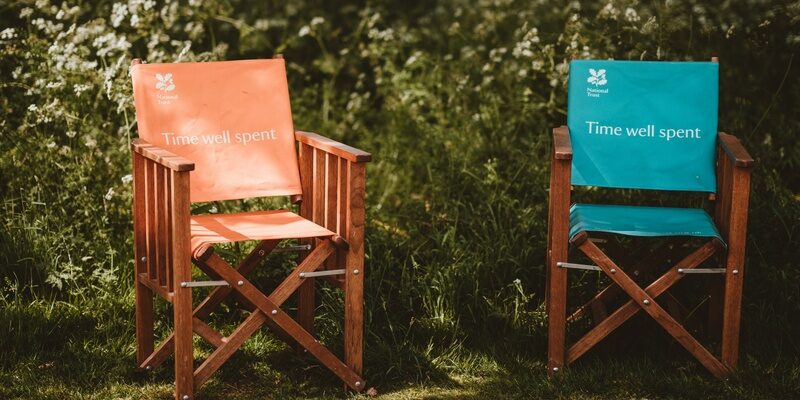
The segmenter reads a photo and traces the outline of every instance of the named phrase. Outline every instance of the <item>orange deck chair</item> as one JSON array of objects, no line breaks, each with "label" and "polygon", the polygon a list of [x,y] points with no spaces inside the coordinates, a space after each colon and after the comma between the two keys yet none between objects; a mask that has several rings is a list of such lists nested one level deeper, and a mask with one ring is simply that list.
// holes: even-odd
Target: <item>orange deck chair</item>
[{"label": "orange deck chair", "polygon": [[[714,59],[710,62],[654,62],[575,60],[570,64],[567,126],[554,129],[551,167],[547,256],[548,372],[551,376],[580,357],[639,311],[649,315],[716,377],[724,377],[734,369],[737,362],[750,172],[753,160],[735,137],[717,131],[718,85],[718,62]],[[570,204],[572,185],[707,193],[715,203],[712,217],[702,209],[591,204]],[[683,278],[698,279],[704,273],[711,281],[709,332],[721,332],[721,357],[716,357],[681,324],[681,305],[667,290]],[[612,283],[567,317],[567,270],[601,271]],[[659,247],[645,255],[633,256],[616,241],[621,235],[636,237],[664,237]],[[589,314],[594,326],[574,344],[566,347],[565,324]],[[567,257],[570,244],[587,256],[593,264],[570,263]],[[670,253],[677,261],[661,275],[658,263],[669,260]],[[620,307],[609,314],[607,307],[619,295],[623,296]],[[717,268],[697,268],[707,260]],[[696,248],[683,245],[698,241],[703,244]],[[657,278],[651,281],[644,279],[647,274]]]},{"label": "orange deck chair", "polygon": [[[176,399],[193,399],[198,388],[262,325],[267,325],[281,338],[314,356],[353,390],[362,391],[363,312],[365,163],[371,160],[370,154],[312,133],[294,132],[293,127],[284,60],[280,57],[270,60],[165,64],[146,64],[134,59],[131,69],[139,135],[132,145],[134,188],[134,221],[137,363],[142,368],[151,369],[175,354]],[[342,361],[314,338],[315,280],[322,280],[344,291],[344,354]],[[277,210],[223,214],[191,215],[191,203],[268,196],[289,196],[300,207],[299,215],[287,210]],[[271,294],[262,293],[247,277],[273,249],[301,250],[299,264]],[[251,312],[248,317],[227,337],[209,327],[204,320],[230,295]],[[174,332],[154,349],[154,295],[172,303],[174,314]],[[237,268],[232,267],[214,252],[214,244],[257,240],[256,247]],[[210,343],[216,350],[194,369],[193,333]],[[291,316],[280,307],[296,291],[298,295],[296,316]],[[203,302],[193,302],[193,287],[213,287]],[[193,281],[192,263],[212,279]],[[277,247],[284,239],[301,239],[301,245]]]}]

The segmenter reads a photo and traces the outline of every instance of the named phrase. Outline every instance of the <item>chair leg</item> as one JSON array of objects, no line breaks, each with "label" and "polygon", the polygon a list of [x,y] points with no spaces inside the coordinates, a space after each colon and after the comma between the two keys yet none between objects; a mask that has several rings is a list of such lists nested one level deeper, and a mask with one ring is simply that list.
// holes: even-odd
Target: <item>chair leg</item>
[{"label": "chair leg", "polygon": [[135,312],[136,324],[137,360],[137,364],[140,368],[144,367],[144,361],[154,352],[154,309],[153,305],[154,293],[139,281],[138,273],[136,280],[135,303],[136,301]]},{"label": "chair leg", "polygon": [[[344,360],[346,365],[357,375],[362,375],[363,363],[363,313],[364,309],[363,290],[363,271],[359,271],[360,268],[346,267],[345,281],[344,338],[345,343],[344,348]],[[363,388],[363,383],[360,389]]]},{"label": "chair leg", "polygon": [[547,307],[548,311],[548,374],[552,376],[564,367],[566,324],[566,305],[567,277],[566,270],[557,267],[557,259],[553,257],[548,268],[550,278],[548,283],[549,289],[549,302]]},{"label": "chair leg", "polygon": [[[312,335],[314,335],[314,320],[316,304],[315,301],[315,297],[316,283],[314,278],[306,278],[302,285],[298,288],[297,311],[297,321],[306,331]],[[302,349],[298,346],[298,350]]]},{"label": "chair leg", "polygon": [[175,359],[175,398],[181,400],[194,399],[194,352],[192,344],[192,321],[193,317],[192,302],[192,288],[180,287],[180,281],[191,279],[191,266],[187,259],[188,272],[178,273],[176,267],[175,282],[175,290],[172,303],[175,325],[174,335]]},{"label": "chair leg", "polygon": [[193,316],[191,288],[182,288],[176,285],[173,302],[174,314],[174,337],[176,398],[180,400],[194,399],[194,390],[193,343],[192,339],[193,331],[192,326]]},{"label": "chair leg", "polygon": [[730,254],[726,272],[725,281],[725,287],[722,329],[722,359],[725,364],[732,369],[736,368],[738,360],[741,307],[741,300],[743,285],[743,267],[742,263],[732,262]]}]

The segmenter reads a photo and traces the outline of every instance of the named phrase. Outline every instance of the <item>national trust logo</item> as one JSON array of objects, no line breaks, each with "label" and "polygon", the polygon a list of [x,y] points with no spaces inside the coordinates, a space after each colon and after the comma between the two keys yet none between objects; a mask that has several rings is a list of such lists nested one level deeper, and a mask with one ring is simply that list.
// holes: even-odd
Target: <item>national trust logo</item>
[{"label": "national trust logo", "polygon": [[596,86],[602,86],[607,83],[606,74],[606,70],[604,69],[596,70],[592,68],[589,71],[590,75],[587,82],[592,84]]},{"label": "national trust logo", "polygon": [[598,98],[605,94],[608,94],[609,90],[608,88],[600,88],[608,83],[606,76],[606,69],[599,69],[589,68],[589,76],[587,82],[591,85],[586,88],[586,93],[588,97]]},{"label": "national trust logo", "polygon": [[154,87],[159,91],[154,94],[158,105],[169,105],[175,103],[179,98],[175,92],[176,86],[173,80],[173,74],[169,73],[161,74],[156,72],[155,76],[157,80]]},{"label": "national trust logo", "polygon": [[163,75],[156,72],[157,81],[155,87],[160,90],[166,92],[170,92],[175,90],[175,85],[173,80],[172,73],[167,73]]}]

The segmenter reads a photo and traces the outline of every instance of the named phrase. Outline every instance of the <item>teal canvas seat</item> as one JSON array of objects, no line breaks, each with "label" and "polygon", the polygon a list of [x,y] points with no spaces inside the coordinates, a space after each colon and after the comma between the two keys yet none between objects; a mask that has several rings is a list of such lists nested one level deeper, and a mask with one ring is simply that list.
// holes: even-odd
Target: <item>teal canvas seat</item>
[{"label": "teal canvas seat", "polygon": [[716,238],[724,243],[722,237],[707,212],[701,209],[612,205],[588,204],[573,204],[570,209],[570,241],[581,232],[603,232],[642,237],[675,236],[683,236]]},{"label": "teal canvas seat", "polygon": [[[750,172],[753,160],[735,137],[718,131],[719,62],[580,60],[570,61],[566,124],[553,130],[550,179],[547,254],[548,373],[552,376],[581,357],[639,311],[648,314],[711,373],[722,379],[735,368],[737,359]],[[642,190],[690,192],[709,194],[708,213],[705,209],[655,207],[644,205],[583,204],[595,197],[596,188],[603,188],[604,195],[614,189],[631,189],[634,196]],[[609,283],[582,305],[568,313],[568,269],[601,272]],[[695,315],[690,309],[707,309],[709,334],[722,336],[719,356],[713,355],[682,323]],[[700,284],[710,283],[709,293],[700,299],[690,290],[677,293],[696,304],[692,307],[683,306],[668,290],[684,278],[707,274]],[[567,346],[566,324],[580,320],[594,326],[573,344]],[[586,256],[580,263],[570,262],[570,246]],[[633,242],[623,239],[622,235],[651,239]],[[573,204],[573,192],[584,199]],[[592,188],[587,191],[573,190],[580,186]],[[612,312],[609,307],[624,304]]]}]

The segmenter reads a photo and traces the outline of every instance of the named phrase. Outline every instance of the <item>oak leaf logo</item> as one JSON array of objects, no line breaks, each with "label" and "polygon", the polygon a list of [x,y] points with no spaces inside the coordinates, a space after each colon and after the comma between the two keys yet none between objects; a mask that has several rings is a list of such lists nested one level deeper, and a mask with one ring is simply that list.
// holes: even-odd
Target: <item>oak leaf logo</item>
[{"label": "oak leaf logo", "polygon": [[161,74],[157,73],[156,75],[157,81],[155,87],[160,90],[167,92],[173,91],[176,87],[174,83],[172,73]]},{"label": "oak leaf logo", "polygon": [[590,76],[587,80],[587,82],[596,86],[601,86],[607,84],[606,74],[606,70],[604,69],[597,70],[593,69],[589,69]]}]

